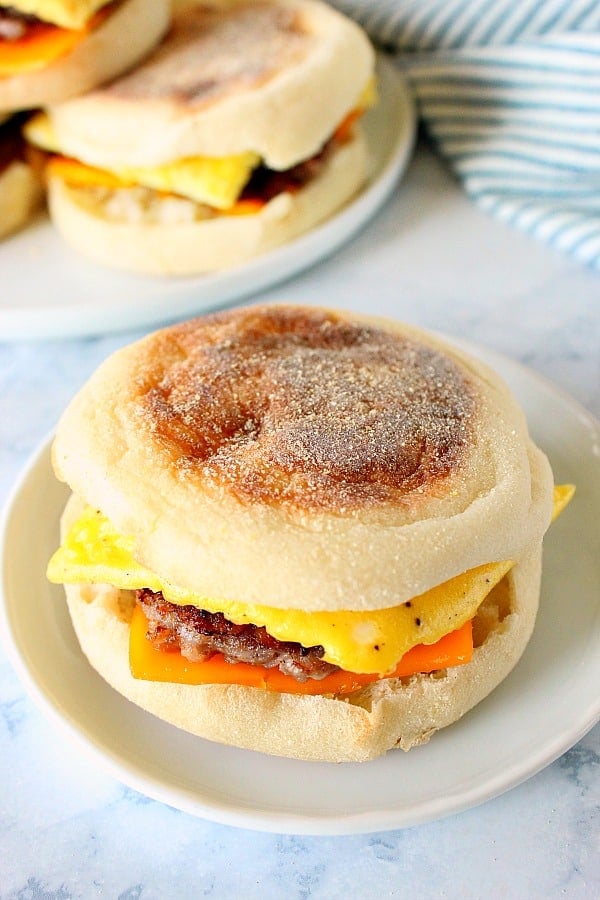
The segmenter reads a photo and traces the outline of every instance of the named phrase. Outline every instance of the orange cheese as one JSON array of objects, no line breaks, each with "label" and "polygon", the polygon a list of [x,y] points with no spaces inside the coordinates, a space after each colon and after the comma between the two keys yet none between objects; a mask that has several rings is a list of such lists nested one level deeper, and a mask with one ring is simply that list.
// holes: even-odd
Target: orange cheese
[{"label": "orange cheese", "polygon": [[[90,166],[75,159],[59,155],[49,157],[46,167],[46,172],[48,176],[54,175],[73,187],[102,187],[110,189],[129,188],[136,186],[137,182],[133,179],[128,179],[103,169]],[[225,210],[212,209],[215,215],[221,214],[237,216],[254,215],[262,210],[266,202],[258,198],[243,198],[236,201],[232,206]],[[159,191],[158,193],[164,194],[167,192]]]},{"label": "orange cheese", "polygon": [[[312,679],[302,683],[276,669],[243,663],[227,663],[219,653],[203,662],[190,662],[178,652],[156,649],[146,637],[148,623],[143,610],[136,605],[130,627],[129,661],[132,674],[136,679],[196,685],[203,684],[239,684],[284,693],[323,694],[347,694],[380,679],[378,675],[353,673],[341,669],[320,680]],[[446,635],[432,645],[419,644],[405,653],[394,670],[384,677],[405,677],[419,673],[425,673],[467,663],[471,660],[473,649],[472,626],[470,620],[460,628]]]},{"label": "orange cheese", "polygon": [[63,28],[40,21],[29,26],[23,36],[17,40],[0,39],[0,77],[8,77],[42,68],[71,52],[94,29],[108,16],[113,5],[111,4],[99,11],[91,18],[85,28],[76,30]]},{"label": "orange cheese", "polygon": [[68,184],[77,187],[104,187],[114,189],[133,186],[135,182],[125,180],[106,170],[89,166],[77,160],[67,157],[57,155],[52,157],[48,160],[46,171],[49,176],[54,175],[60,178]]}]

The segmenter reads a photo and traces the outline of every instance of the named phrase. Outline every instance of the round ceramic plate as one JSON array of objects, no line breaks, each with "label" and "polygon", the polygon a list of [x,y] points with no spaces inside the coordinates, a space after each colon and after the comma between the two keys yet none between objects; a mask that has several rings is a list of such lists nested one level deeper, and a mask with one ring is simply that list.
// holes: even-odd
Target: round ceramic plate
[{"label": "round ceramic plate", "polygon": [[78,255],[65,244],[44,216],[0,245],[0,270],[2,274],[2,290],[0,294],[0,339],[6,340],[90,335],[143,327],[201,312],[211,307],[250,295],[284,280],[331,254],[363,227],[390,195],[408,164],[414,143],[415,115],[409,91],[401,74],[384,56],[378,57],[378,82],[380,102],[363,117],[372,163],[370,177],[364,189],[347,205],[324,223],[286,245],[231,270],[192,278],[153,278],[133,275],[103,268]]},{"label": "round ceramic plate", "polygon": [[299,762],[226,747],[195,738],[143,712],[109,687],[87,663],[74,636],[61,588],[46,583],[45,566],[58,541],[58,522],[67,491],[51,474],[48,443],[31,460],[6,509],[3,532],[1,627],[14,665],[35,701],[63,730],[119,780],[149,796],[185,811],[224,823],[274,832],[337,834],[400,828],[454,813],[494,797],[534,774],[570,747],[600,718],[600,553],[597,523],[600,518],[600,425],[577,404],[531,372],[508,360],[470,347],[507,379],[527,412],[533,436],[550,456],[557,482],[575,482],[576,498],[547,534],[541,607],[533,637],[519,665],[494,692],[459,722],[434,736],[431,742],[406,754],[396,750],[370,763],[337,765]]}]

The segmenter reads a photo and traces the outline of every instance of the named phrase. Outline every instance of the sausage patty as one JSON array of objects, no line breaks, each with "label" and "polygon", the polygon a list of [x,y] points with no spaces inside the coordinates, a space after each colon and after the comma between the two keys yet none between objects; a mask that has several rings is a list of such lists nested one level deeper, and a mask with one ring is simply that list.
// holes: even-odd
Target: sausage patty
[{"label": "sausage patty", "polygon": [[0,6],[0,39],[10,41],[14,41],[19,40],[25,36],[31,27],[42,24],[40,19],[30,14],[22,13],[10,6]]},{"label": "sausage patty", "polygon": [[211,613],[193,606],[183,606],[171,603],[165,599],[161,592],[153,592],[148,589],[138,589],[135,596],[149,621],[147,637],[158,650],[177,651],[191,661],[203,661],[217,653],[222,654],[226,661],[232,663],[241,662],[275,668],[301,682],[311,679],[321,679],[339,668],[322,660],[324,649],[321,645],[306,648],[295,642],[282,642],[271,636],[265,628],[250,624],[238,625],[231,622],[221,613]]}]

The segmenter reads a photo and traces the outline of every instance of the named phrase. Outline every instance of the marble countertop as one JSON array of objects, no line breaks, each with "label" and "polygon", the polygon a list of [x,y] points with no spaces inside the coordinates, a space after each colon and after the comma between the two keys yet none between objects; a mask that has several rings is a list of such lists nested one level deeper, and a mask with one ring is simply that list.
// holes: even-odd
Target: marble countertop
[{"label": "marble countertop", "polygon": [[[266,834],[210,823],[146,798],[114,781],[62,737],[30,701],[0,646],[0,899],[39,900],[98,897],[139,898],[198,898],[358,898],[590,898],[600,896],[600,725],[593,729],[561,758],[516,788],[473,809],[431,823],[397,831],[339,837]],[[262,294],[261,299],[324,304],[389,315],[478,343],[518,360],[555,383],[598,417],[600,413],[600,282],[598,276],[475,209],[426,146],[420,146],[400,188],[366,229],[333,256],[288,283]],[[140,335],[131,332],[89,339],[0,343],[0,502],[4,501],[27,457],[50,430],[72,394],[109,352]]]}]

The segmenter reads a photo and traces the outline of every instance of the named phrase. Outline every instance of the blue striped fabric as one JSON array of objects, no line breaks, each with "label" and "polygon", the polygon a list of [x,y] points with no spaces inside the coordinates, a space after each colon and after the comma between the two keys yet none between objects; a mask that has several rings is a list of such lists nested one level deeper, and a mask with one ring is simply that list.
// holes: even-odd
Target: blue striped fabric
[{"label": "blue striped fabric", "polygon": [[438,149],[462,181],[468,194],[485,210],[560,249],[593,268],[600,269],[600,0],[341,0],[334,0],[334,5],[361,23],[377,43],[396,51],[412,85],[425,126]]}]

